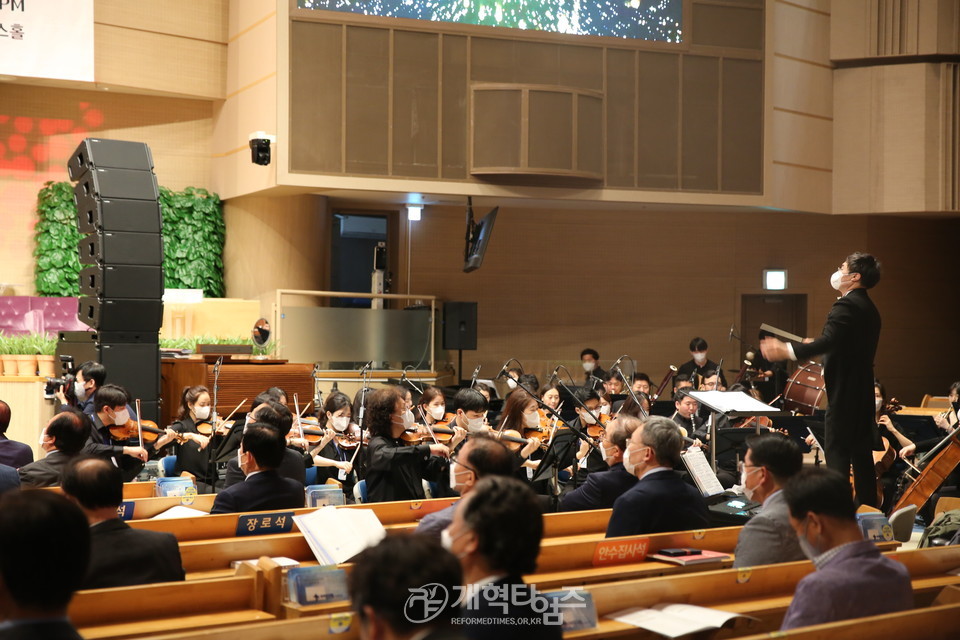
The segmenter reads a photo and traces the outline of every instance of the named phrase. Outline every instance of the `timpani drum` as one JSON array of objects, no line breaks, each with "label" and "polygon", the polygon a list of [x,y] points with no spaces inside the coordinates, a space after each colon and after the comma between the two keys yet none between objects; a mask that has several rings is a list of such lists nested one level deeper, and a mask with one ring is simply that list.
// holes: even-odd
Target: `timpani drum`
[{"label": "timpani drum", "polygon": [[827,401],[822,365],[814,362],[810,362],[797,369],[787,382],[784,391],[784,400],[783,409],[802,415],[813,415],[816,409],[826,409]]}]

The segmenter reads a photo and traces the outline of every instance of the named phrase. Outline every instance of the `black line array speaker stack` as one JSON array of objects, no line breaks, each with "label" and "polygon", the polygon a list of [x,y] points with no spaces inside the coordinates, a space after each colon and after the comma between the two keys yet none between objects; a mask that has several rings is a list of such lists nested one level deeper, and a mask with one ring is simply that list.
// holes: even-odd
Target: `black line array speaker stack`
[{"label": "black line array speaker stack", "polygon": [[76,365],[90,359],[105,364],[108,382],[124,386],[133,399],[142,399],[142,418],[159,420],[160,377],[159,336],[163,312],[163,248],[158,187],[151,152],[145,143],[88,138],[81,143],[68,161],[68,174],[75,183],[74,196],[78,211],[78,227],[82,235],[78,248],[81,266],[78,318],[96,332],[61,332],[58,345],[58,355],[72,355]]}]

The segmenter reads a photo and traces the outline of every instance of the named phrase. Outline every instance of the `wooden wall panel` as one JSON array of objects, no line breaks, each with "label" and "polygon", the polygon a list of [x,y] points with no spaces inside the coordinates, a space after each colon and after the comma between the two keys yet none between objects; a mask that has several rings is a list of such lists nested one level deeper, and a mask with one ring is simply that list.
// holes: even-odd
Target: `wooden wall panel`
[{"label": "wooden wall panel", "polygon": [[200,2],[193,0],[168,0],[162,3],[153,3],[131,2],[127,0],[97,0],[94,5],[94,19],[96,23],[107,24],[139,31],[161,33],[199,40],[226,43],[228,36],[228,12],[229,0],[207,0]]},{"label": "wooden wall panel", "polygon": [[606,135],[606,183],[610,186],[634,187],[636,179],[635,155],[636,143],[636,116],[638,109],[636,90],[637,83],[636,52],[611,49],[607,51],[606,82],[606,130],[616,132],[616,135]]},{"label": "wooden wall panel", "polygon": [[393,168],[396,175],[415,177],[435,177],[438,173],[438,154],[439,120],[438,105],[439,83],[439,36],[435,34],[396,32],[394,36],[393,95]]},{"label": "wooden wall panel", "polygon": [[573,141],[571,134],[574,130],[572,96],[564,93],[541,91],[531,91],[529,95],[530,107],[529,130],[529,165],[537,167],[574,170]]},{"label": "wooden wall panel", "polygon": [[762,192],[762,160],[763,154],[761,130],[754,125],[762,120],[762,62],[726,59],[722,63],[722,83],[721,130],[722,145],[721,152],[721,191]]},{"label": "wooden wall panel", "polygon": [[468,68],[467,37],[443,35],[442,39],[441,78],[442,105],[441,110],[441,145],[442,167],[441,177],[447,179],[465,179],[467,175],[468,125]]},{"label": "wooden wall panel", "polygon": [[352,173],[385,175],[389,173],[389,143],[390,107],[389,64],[384,64],[389,58],[391,34],[388,30],[351,27],[346,31],[346,110],[344,114],[346,130],[345,146],[346,152],[346,171]]},{"label": "wooden wall panel", "polygon": [[337,25],[305,25],[293,22],[291,29],[292,46],[299,54],[291,59],[291,73],[302,79],[292,85],[290,103],[291,119],[302,123],[297,134],[290,141],[291,163],[300,166],[314,166],[318,171],[333,172],[342,171],[342,49],[342,28]]},{"label": "wooden wall panel", "polygon": [[669,54],[639,52],[639,64],[637,126],[637,186],[644,188],[663,189],[679,188],[679,159],[680,121],[674,114],[680,114],[680,56]]},{"label": "wooden wall panel", "polygon": [[719,59],[705,56],[685,56],[682,65],[681,114],[681,175],[680,188],[686,190],[717,190],[719,181],[718,172],[719,132],[718,111],[720,102]]}]

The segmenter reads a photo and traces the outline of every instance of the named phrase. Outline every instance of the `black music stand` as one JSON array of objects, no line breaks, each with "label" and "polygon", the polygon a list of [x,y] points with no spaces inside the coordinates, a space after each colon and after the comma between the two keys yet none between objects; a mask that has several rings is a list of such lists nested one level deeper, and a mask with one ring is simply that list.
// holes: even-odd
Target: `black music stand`
[{"label": "black music stand", "polygon": [[[723,415],[730,419],[755,416],[776,416],[789,415],[788,411],[782,411],[761,402],[743,392],[737,391],[687,391],[689,395],[711,410],[710,449],[710,461],[713,472],[717,470],[716,458],[717,450],[717,421],[719,415]],[[759,433],[759,423],[754,432]]]}]

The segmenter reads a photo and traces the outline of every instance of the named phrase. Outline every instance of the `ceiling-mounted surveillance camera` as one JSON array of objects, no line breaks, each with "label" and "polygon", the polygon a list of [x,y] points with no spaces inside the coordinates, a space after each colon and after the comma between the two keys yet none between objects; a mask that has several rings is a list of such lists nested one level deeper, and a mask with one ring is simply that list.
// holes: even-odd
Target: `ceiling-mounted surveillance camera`
[{"label": "ceiling-mounted surveillance camera", "polygon": [[251,161],[255,164],[266,166],[270,164],[271,160],[271,143],[276,143],[276,136],[267,134],[262,131],[257,131],[249,135],[249,144],[251,151]]}]

